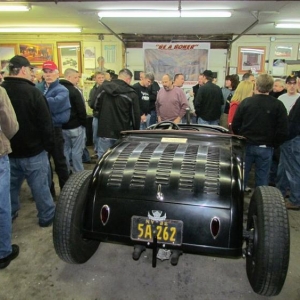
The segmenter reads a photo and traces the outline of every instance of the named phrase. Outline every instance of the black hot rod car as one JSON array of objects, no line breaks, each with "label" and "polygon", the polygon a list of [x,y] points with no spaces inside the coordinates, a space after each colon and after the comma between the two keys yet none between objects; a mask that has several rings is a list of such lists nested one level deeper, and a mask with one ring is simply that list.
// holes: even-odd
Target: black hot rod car
[{"label": "black hot rod car", "polygon": [[66,262],[78,264],[86,262],[96,251],[100,242],[115,242],[133,246],[133,257],[136,261],[147,247],[152,250],[152,266],[156,266],[157,255],[169,257],[172,264],[176,266],[181,252],[246,258],[247,276],[254,291],[260,295],[272,296],[280,293],[286,277],[289,260],[289,227],[287,213],[281,193],[274,187],[263,186],[256,188],[251,198],[247,216],[247,222],[244,222],[244,192],[243,172],[245,141],[243,137],[232,135],[223,127],[192,124],[176,124],[169,122],[163,122],[141,131],[127,131],[122,133],[122,138],[99,159],[93,171],[84,171],[72,175],[62,190],[58,203],[53,228],[53,236],[55,249],[59,257]]}]

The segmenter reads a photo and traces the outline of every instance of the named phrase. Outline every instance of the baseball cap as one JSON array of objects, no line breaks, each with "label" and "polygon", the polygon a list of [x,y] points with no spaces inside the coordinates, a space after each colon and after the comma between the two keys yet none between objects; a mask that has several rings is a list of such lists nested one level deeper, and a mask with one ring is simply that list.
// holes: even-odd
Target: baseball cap
[{"label": "baseball cap", "polygon": [[296,83],[297,81],[297,76],[295,75],[289,75],[286,79],[286,83]]},{"label": "baseball cap", "polygon": [[32,66],[26,57],[19,55],[17,55],[10,59],[9,63],[9,67],[12,68],[16,68],[27,67],[34,68],[34,66]]},{"label": "baseball cap", "polygon": [[213,72],[210,70],[205,70],[203,73],[204,76],[207,77],[213,78],[214,76],[213,77]]},{"label": "baseball cap", "polygon": [[48,61],[44,62],[42,67],[43,71],[45,69],[49,69],[53,71],[53,70],[57,70],[58,68],[56,64],[52,61]]}]

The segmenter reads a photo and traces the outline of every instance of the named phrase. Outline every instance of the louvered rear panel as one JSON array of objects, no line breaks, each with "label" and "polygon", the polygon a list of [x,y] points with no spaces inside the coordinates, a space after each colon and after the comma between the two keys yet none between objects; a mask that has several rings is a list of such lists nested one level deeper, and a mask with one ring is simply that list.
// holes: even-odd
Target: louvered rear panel
[{"label": "louvered rear panel", "polygon": [[[149,185],[156,186],[160,185],[168,188],[172,179],[172,184],[177,186],[178,190],[190,192],[194,192],[196,187],[206,194],[214,194],[218,195],[220,192],[220,174],[221,170],[220,153],[220,148],[196,144],[156,143],[135,142],[130,143],[119,150],[118,154],[112,162],[112,166],[110,171],[108,171],[107,183],[107,187],[120,188],[126,186],[130,189],[146,189]],[[147,187],[147,176],[153,176],[153,181],[149,182]],[[202,175],[197,177],[197,170],[202,170]]]}]

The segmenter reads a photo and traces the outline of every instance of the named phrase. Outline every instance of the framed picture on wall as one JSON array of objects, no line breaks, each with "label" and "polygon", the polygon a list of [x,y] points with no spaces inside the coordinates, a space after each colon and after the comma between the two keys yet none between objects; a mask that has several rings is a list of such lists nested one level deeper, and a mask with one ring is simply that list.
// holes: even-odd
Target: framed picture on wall
[{"label": "framed picture on wall", "polygon": [[260,73],[264,72],[265,56],[266,51],[265,47],[249,47],[245,46],[245,47],[240,46],[238,49],[238,74],[243,74],[248,72],[251,71],[254,73]]},{"label": "framed picture on wall", "polygon": [[57,48],[58,66],[60,74],[61,77],[67,68],[72,68],[76,70],[80,73],[82,73],[81,51],[81,46],[80,42],[57,42]]},{"label": "framed picture on wall", "polygon": [[292,56],[292,48],[294,47],[287,45],[288,46],[280,45],[276,45],[275,47],[275,51],[274,53],[276,57],[286,57],[288,58]]},{"label": "framed picture on wall", "polygon": [[0,54],[1,70],[5,68],[7,65],[9,61],[12,57],[16,55],[17,51],[17,44],[0,44]]},{"label": "framed picture on wall", "polygon": [[48,60],[53,60],[53,44],[36,44],[22,43],[20,44],[19,45],[19,53],[24,56],[29,60],[31,64],[36,65],[40,65],[44,62]]}]

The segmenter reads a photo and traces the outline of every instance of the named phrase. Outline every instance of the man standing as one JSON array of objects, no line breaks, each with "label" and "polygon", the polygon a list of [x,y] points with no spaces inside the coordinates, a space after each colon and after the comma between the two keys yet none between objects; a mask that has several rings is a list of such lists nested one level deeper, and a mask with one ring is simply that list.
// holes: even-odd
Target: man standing
[{"label": "man standing", "polygon": [[14,259],[19,255],[19,247],[16,245],[11,245],[12,226],[11,211],[10,188],[10,167],[8,154],[12,151],[9,140],[15,135],[19,128],[16,116],[9,98],[5,90],[0,86],[0,269],[6,268],[10,263]]},{"label": "man standing", "polygon": [[245,73],[242,77],[242,81],[249,81],[253,83],[254,86],[255,82],[255,78],[253,74],[248,72],[249,73]]},{"label": "man standing", "polygon": [[53,147],[53,127],[50,113],[45,99],[42,94],[31,81],[31,67],[29,62],[25,57],[17,55],[12,58],[9,63],[9,73],[2,85],[6,90],[16,114],[19,125],[19,130],[11,140],[12,153],[9,154],[11,170],[11,185],[10,189],[12,209],[12,219],[16,218],[20,207],[19,196],[22,183],[26,179],[32,193],[38,211],[39,225],[42,227],[46,227],[52,224],[54,216],[55,206],[50,192],[48,176],[49,172],[49,162],[47,156],[47,152],[51,152]]},{"label": "man standing", "polygon": [[285,83],[283,79],[278,78],[274,80],[273,90],[270,93],[270,95],[276,98],[277,98],[282,95],[286,93],[288,91],[285,88]]},{"label": "man standing", "polygon": [[107,70],[104,65],[105,64],[105,60],[103,56],[101,56],[97,58],[98,67],[95,70],[95,72],[106,72]]},{"label": "man standing", "polygon": [[147,126],[150,126],[156,123],[157,121],[156,105],[157,95],[160,89],[160,88],[159,84],[155,81],[155,77],[152,83],[149,88],[149,95],[150,99],[149,110],[150,117],[149,120],[149,124],[148,122]]},{"label": "man standing", "polygon": [[297,77],[293,75],[291,75],[286,78],[286,81],[287,93],[283,94],[277,98],[284,104],[288,114],[293,106],[300,95],[298,92],[297,94]]},{"label": "man standing", "polygon": [[101,86],[105,79],[105,73],[103,72],[97,72],[95,75],[95,84],[90,91],[89,95],[88,104],[93,110],[93,117],[92,126],[93,136],[94,150],[96,154],[91,157],[96,158],[98,158],[97,152],[98,138],[97,134],[98,128],[98,111],[95,110],[94,105],[98,94],[97,92],[99,87]]},{"label": "man standing", "polygon": [[196,85],[192,87],[193,91],[194,97],[195,98],[200,86],[203,86],[204,84],[203,79],[204,81],[204,77],[203,74],[200,74],[198,78],[198,84],[196,84]]},{"label": "man standing", "polygon": [[206,70],[203,72],[204,80],[203,79],[204,85],[200,87],[195,98],[195,105],[196,113],[198,117],[198,124],[203,124],[218,125],[221,114],[221,108],[224,102],[222,92],[220,87],[212,83],[213,76],[213,72],[210,70]]},{"label": "man standing", "polygon": [[79,74],[77,70],[71,68],[67,68],[64,73],[64,79],[60,79],[60,83],[68,89],[71,106],[71,113],[70,118],[68,122],[62,125],[62,130],[64,141],[64,154],[66,158],[69,173],[70,171],[71,173],[70,160],[72,160],[73,171],[76,172],[83,171],[84,169],[82,161],[83,150],[85,147],[85,134],[86,120],[87,116],[84,102],[82,96],[80,92],[76,86],[79,81]]},{"label": "man standing", "polygon": [[[288,118],[289,124],[289,134],[287,140],[281,145],[280,150],[280,156],[279,169],[281,166],[285,173],[284,176],[287,177],[289,184],[290,192],[289,201],[286,200],[286,208],[289,209],[300,210],[300,185],[299,187],[300,179],[300,151],[299,153],[300,145],[300,96],[290,111]],[[284,197],[285,196],[286,186],[279,184],[283,181],[279,181],[279,183],[277,186],[281,191]],[[300,81],[298,78],[298,85],[300,88]]]},{"label": "man standing", "polygon": [[173,82],[173,85],[178,87],[181,88],[182,88],[183,85],[185,81],[184,79],[184,75],[182,73],[179,73],[175,74]]},{"label": "man standing", "polygon": [[137,131],[140,127],[140,111],[138,97],[135,91],[130,84],[133,75],[129,69],[123,69],[119,72],[118,79],[111,81],[104,81],[99,89],[99,93],[97,97],[95,107],[99,112],[98,135],[98,156],[101,157],[105,151],[113,145],[120,136],[121,131],[133,129]]},{"label": "man standing", "polygon": [[287,136],[287,115],[286,110],[282,102],[269,95],[269,93],[272,89],[273,85],[273,78],[266,74],[258,75],[256,82],[256,95],[244,99],[239,105],[234,117],[232,124],[232,129],[235,134],[241,135],[247,138],[245,165],[245,174],[244,187],[246,187],[252,164],[255,164],[255,186],[268,185],[268,180],[273,152],[273,148],[278,146],[283,143]]},{"label": "man standing", "polygon": [[[52,118],[54,129],[54,147],[50,154],[52,156],[55,166],[55,171],[58,176],[61,190],[68,179],[69,175],[66,159],[64,155],[64,142],[62,132],[62,125],[68,122],[70,117],[70,108],[71,108],[68,89],[63,86],[59,83],[59,72],[56,64],[52,61],[47,61],[43,63],[43,73],[44,81],[36,86],[45,96],[48,102]],[[50,162],[51,172],[51,180],[52,178],[51,191],[52,195],[55,196],[55,191],[53,179],[53,174],[52,167]]]},{"label": "man standing", "polygon": [[189,108],[188,103],[185,95],[181,88],[174,86],[172,78],[169,74],[165,74],[162,78],[162,82],[163,88],[159,90],[157,96],[156,107],[158,122],[165,121],[171,121],[177,124],[181,122],[181,119],[185,116],[186,112],[186,108]]},{"label": "man standing", "polygon": [[154,80],[154,75],[151,73],[145,73],[141,80],[132,86],[136,92],[138,96],[139,99],[140,113],[141,116],[140,127],[141,130],[146,129],[147,125],[147,120],[148,114],[150,111],[150,101],[149,88],[152,83]]}]

